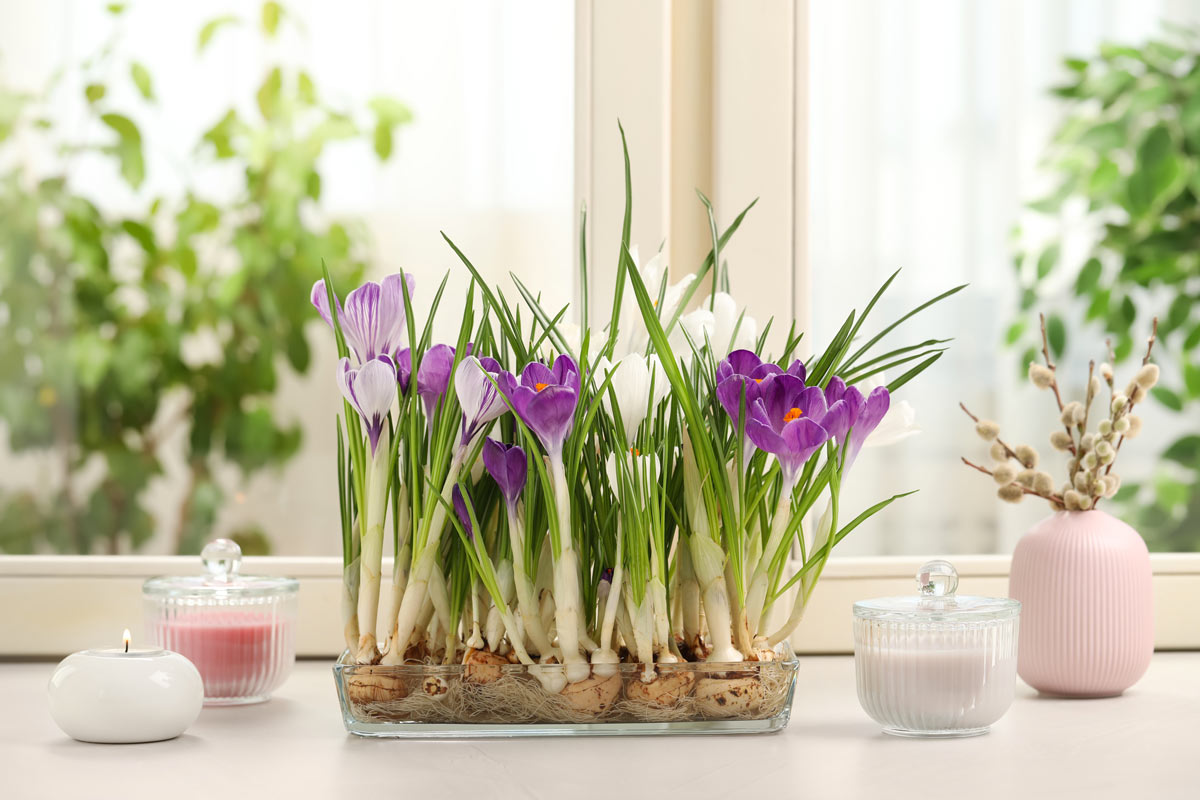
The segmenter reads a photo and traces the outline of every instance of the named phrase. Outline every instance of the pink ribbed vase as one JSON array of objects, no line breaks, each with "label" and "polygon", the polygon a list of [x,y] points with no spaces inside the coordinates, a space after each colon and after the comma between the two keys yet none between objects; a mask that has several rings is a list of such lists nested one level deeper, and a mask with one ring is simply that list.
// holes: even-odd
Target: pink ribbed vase
[{"label": "pink ribbed vase", "polygon": [[1013,556],[1010,577],[1010,596],[1022,603],[1017,672],[1026,683],[1043,693],[1071,697],[1105,697],[1119,695],[1141,678],[1151,661],[1154,639],[1152,574],[1146,544],[1133,528],[1103,511],[1057,512],[1036,525],[1019,542]]}]

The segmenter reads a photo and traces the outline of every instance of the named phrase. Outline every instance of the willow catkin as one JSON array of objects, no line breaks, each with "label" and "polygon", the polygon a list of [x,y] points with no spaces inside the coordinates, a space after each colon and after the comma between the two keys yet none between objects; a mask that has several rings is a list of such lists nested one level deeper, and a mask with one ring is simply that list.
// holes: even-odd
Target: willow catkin
[{"label": "willow catkin", "polygon": [[1032,384],[1039,389],[1047,389],[1054,381],[1054,372],[1045,366],[1032,361],[1029,366],[1028,377]]},{"label": "willow catkin", "polygon": [[995,482],[1003,485],[1012,483],[1016,479],[1018,472],[1017,468],[1010,463],[1002,463],[995,467],[992,474]]},{"label": "willow catkin", "polygon": [[1134,438],[1142,431],[1142,420],[1139,416],[1133,415],[1129,415],[1122,420],[1127,421],[1128,425],[1124,435],[1127,438]]},{"label": "willow catkin", "polygon": [[1001,462],[1007,461],[1008,457],[1008,451],[1006,447],[998,442],[994,442],[989,449],[989,454],[994,461]]},{"label": "willow catkin", "polygon": [[1156,364],[1146,364],[1137,372],[1134,378],[1134,382],[1144,390],[1148,390],[1154,387],[1158,381],[1160,372],[1159,368]]},{"label": "willow catkin", "polygon": [[1042,494],[1049,494],[1053,492],[1054,488],[1054,478],[1049,472],[1039,471],[1034,474],[1033,485],[1034,490]]},{"label": "willow catkin", "polygon": [[1038,462],[1038,453],[1033,447],[1027,444],[1021,444],[1016,447],[1015,451],[1017,459],[1022,465],[1029,469],[1036,467]]},{"label": "willow catkin", "polygon": [[985,440],[990,441],[996,438],[999,433],[999,425],[995,421],[989,420],[979,420],[976,424],[975,429],[977,434]]},{"label": "willow catkin", "polygon": [[1017,483],[1025,487],[1033,488],[1036,475],[1036,471],[1030,468],[1026,468],[1017,473],[1015,480]]},{"label": "willow catkin", "polygon": [[1065,431],[1053,431],[1050,437],[1050,443],[1055,450],[1062,451],[1068,451],[1073,444],[1073,438]]},{"label": "willow catkin", "polygon": [[1009,483],[999,488],[996,495],[1002,500],[1012,503],[1020,502],[1024,496],[1024,490],[1022,486],[1016,483]]}]

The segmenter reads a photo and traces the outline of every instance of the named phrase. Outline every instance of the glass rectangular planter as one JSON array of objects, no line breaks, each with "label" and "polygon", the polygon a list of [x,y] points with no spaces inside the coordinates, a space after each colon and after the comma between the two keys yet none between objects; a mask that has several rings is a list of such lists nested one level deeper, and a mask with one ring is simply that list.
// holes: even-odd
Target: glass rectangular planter
[{"label": "glass rectangular planter", "polygon": [[648,735],[762,733],[783,730],[789,720],[798,662],[786,644],[777,651],[777,660],[736,663],[689,662],[657,665],[648,674],[643,664],[610,665],[605,676],[595,671],[586,679],[554,692],[564,681],[562,665],[483,664],[457,665],[409,664],[394,666],[357,666],[345,652],[333,668],[345,728],[352,734],[377,737],[454,738],[579,735]]}]

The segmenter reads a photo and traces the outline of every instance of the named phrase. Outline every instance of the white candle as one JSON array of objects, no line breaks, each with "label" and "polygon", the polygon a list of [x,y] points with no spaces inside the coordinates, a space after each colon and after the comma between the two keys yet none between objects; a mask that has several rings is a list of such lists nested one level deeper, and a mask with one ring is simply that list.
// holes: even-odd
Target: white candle
[{"label": "white candle", "polygon": [[158,741],[179,736],[198,717],[203,701],[203,685],[199,672],[184,656],[166,650],[130,648],[130,634],[126,629],[123,647],[76,652],[62,661],[51,676],[48,689],[51,715],[60,728],[71,737],[81,741],[104,743],[128,743]]}]

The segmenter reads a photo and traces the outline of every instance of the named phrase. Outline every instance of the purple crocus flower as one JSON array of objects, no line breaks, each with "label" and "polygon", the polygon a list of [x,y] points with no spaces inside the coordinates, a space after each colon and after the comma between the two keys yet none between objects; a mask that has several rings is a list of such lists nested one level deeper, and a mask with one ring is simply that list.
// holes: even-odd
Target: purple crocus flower
[{"label": "purple crocus flower", "polygon": [[[890,395],[886,387],[880,386],[872,390],[866,398],[856,386],[847,387],[843,379],[835,376],[830,381],[825,390],[826,401],[832,404],[840,402],[846,406],[846,426],[848,430],[848,442],[845,457],[845,467],[852,465],[867,438],[880,423],[890,407]],[[843,443],[846,431],[832,434],[837,438],[840,447]]]},{"label": "purple crocus flower", "polygon": [[466,447],[479,432],[485,429],[491,422],[505,413],[508,407],[496,384],[502,370],[497,360],[487,357],[480,359],[468,355],[460,362],[454,377],[456,394],[462,411],[462,422],[460,446]]},{"label": "purple crocus flower", "polygon": [[[450,385],[450,372],[454,365],[454,347],[448,344],[434,344],[421,358],[421,365],[416,374],[416,392],[425,403],[425,415],[432,421],[434,408],[441,401]],[[405,348],[396,354],[396,379],[400,385],[400,392],[408,394],[408,386],[413,377],[413,351]]]},{"label": "purple crocus flower", "polygon": [[759,398],[761,384],[765,378],[784,372],[779,366],[770,362],[763,362],[754,352],[747,350],[735,350],[719,363],[716,371],[717,395],[719,401],[732,421],[737,425],[739,408],[744,387],[746,408]]},{"label": "purple crocus flower", "polygon": [[748,409],[746,434],[756,446],[775,455],[781,466],[786,484],[791,487],[806,460],[831,437],[845,434],[849,412],[845,402],[828,407],[823,391],[818,387],[806,387],[800,378],[788,374],[780,374],[765,382],[760,389],[760,395]]},{"label": "purple crocus flower", "polygon": [[762,384],[777,375],[788,374],[803,381],[807,375],[803,362],[797,360],[785,371],[778,365],[769,361],[764,361],[751,350],[735,350],[721,361],[716,370],[717,396],[730,418],[736,423],[738,419],[738,410],[743,387],[745,387],[746,403],[747,408],[759,397]]},{"label": "purple crocus flower", "polygon": [[484,442],[482,454],[485,467],[500,488],[510,509],[514,509],[521,495],[527,480],[527,462],[525,450],[516,445],[508,445],[488,437]]},{"label": "purple crocus flower", "polygon": [[470,540],[474,542],[474,530],[464,496],[461,490],[460,485],[456,484],[453,489],[452,500],[455,513]]},{"label": "purple crocus flower", "polygon": [[[410,297],[416,284],[411,274],[397,273],[386,277],[379,283],[368,281],[347,295],[344,306],[334,296],[339,323],[347,343],[358,357],[360,363],[365,364],[383,354],[394,360],[406,326],[402,281],[407,282]],[[312,303],[326,322],[332,327],[333,321],[323,278],[314,283],[310,297]]]},{"label": "purple crocus flower", "polygon": [[407,393],[411,377],[412,367],[411,349],[406,347],[397,352],[395,360],[397,376],[401,394]]},{"label": "purple crocus flower", "polygon": [[349,357],[340,359],[336,375],[338,385],[344,397],[357,411],[367,427],[373,457],[389,411],[396,394],[396,374],[394,365],[388,356],[382,355],[357,368],[352,367]]},{"label": "purple crocus flower", "polygon": [[571,429],[579,396],[580,374],[576,363],[568,355],[559,355],[552,368],[538,362],[532,362],[526,365],[519,378],[508,372],[500,373],[499,385],[520,418],[537,436],[552,458],[560,457],[563,444]]}]

